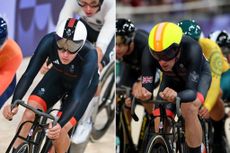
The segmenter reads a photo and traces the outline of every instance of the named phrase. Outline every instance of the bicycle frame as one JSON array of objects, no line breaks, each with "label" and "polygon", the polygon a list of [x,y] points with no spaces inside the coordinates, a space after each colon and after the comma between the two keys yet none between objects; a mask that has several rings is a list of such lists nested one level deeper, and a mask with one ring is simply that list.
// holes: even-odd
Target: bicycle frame
[{"label": "bicycle frame", "polygon": [[[143,119],[141,127],[139,136],[139,140],[137,144],[134,144],[131,133],[131,129],[129,121],[127,119],[126,114],[124,110],[126,109],[125,106],[124,102],[127,95],[128,96],[129,94],[131,89],[128,87],[122,86],[122,88],[121,89],[117,89],[117,93],[121,92],[120,95],[119,99],[120,99],[118,103],[117,102],[116,113],[117,125],[116,129],[120,131],[117,131],[117,135],[119,135],[123,137],[127,142],[122,142],[121,145],[125,145],[122,147],[126,147],[127,146],[123,143],[128,143],[129,147],[129,152],[136,153],[142,153],[144,150],[146,137],[146,133],[148,133],[146,130],[149,125],[150,118],[146,111],[145,114],[143,117]],[[121,153],[123,153],[128,150],[121,148],[122,149]],[[138,121],[138,117],[137,120],[135,118],[134,120]],[[134,98],[133,100],[135,100]],[[122,134],[123,132],[123,136]],[[132,116],[132,113],[131,114]]]},{"label": "bicycle frame", "polygon": [[[29,144],[29,150],[31,150],[30,147],[35,146],[41,146],[39,145],[43,142],[34,142],[36,141],[32,139],[34,138],[33,136],[40,130],[45,133],[45,129],[47,128],[47,125],[44,125],[39,122],[44,118],[53,120],[53,125],[56,125],[57,123],[57,118],[56,118],[49,114],[45,113],[38,109],[36,109],[24,103],[25,102],[21,100],[17,100],[13,105],[13,107],[19,104],[28,109],[34,112],[35,113],[35,117],[34,121],[26,121],[21,124],[18,129],[15,135],[7,149],[6,153],[10,153],[11,150],[17,138],[19,138],[23,140],[27,143]],[[25,124],[26,124],[28,123],[32,124],[32,125],[26,138],[19,135],[21,131]],[[51,144],[51,139],[50,141],[49,139],[50,143],[44,145],[46,146]]]}]

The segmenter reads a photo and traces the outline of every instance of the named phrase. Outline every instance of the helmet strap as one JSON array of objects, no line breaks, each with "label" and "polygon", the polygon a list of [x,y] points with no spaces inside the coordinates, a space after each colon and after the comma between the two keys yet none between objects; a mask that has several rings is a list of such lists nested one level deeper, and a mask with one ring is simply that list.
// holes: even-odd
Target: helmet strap
[{"label": "helmet strap", "polygon": [[134,42],[130,42],[128,45],[128,49],[125,55],[128,55],[132,53],[134,49]]}]

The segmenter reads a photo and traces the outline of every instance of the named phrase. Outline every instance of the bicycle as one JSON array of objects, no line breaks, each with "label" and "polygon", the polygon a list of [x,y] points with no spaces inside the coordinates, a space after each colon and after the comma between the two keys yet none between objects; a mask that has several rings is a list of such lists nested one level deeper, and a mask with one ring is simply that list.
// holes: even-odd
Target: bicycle
[{"label": "bicycle", "polygon": [[[115,83],[114,64],[114,60],[112,60],[103,70],[100,78],[100,82],[99,86],[101,90],[100,93],[100,95],[98,107],[95,115],[92,115],[96,117],[93,120],[93,127],[91,132],[90,139],[93,143],[94,142],[100,139],[106,132],[110,126],[114,119],[115,113],[115,105],[114,101],[115,97]],[[106,114],[106,117],[107,117],[103,123],[101,121],[101,116],[105,116],[104,114]],[[98,123],[98,120],[100,120],[100,123]]]},{"label": "bicycle", "polygon": [[[99,100],[94,102],[88,116],[89,116],[90,120],[89,122],[92,123],[92,129],[90,129],[90,132],[88,136],[84,135],[84,141],[81,143],[75,143],[72,136],[71,148],[70,146],[70,152],[76,152],[75,150],[80,153],[80,152],[84,152],[89,141],[90,140],[91,142],[95,142],[101,138],[107,131],[112,123],[113,123],[115,111],[114,101],[115,97],[115,86],[114,81],[115,83],[114,72],[114,60],[111,60],[109,64],[104,67],[101,73],[99,80],[99,87],[101,91],[100,90]],[[73,129],[70,135],[72,135],[76,134],[77,126],[79,125],[76,125]],[[103,123],[101,119],[101,118],[103,117]],[[80,136],[82,135],[78,135],[76,136]],[[85,127],[88,128],[90,127]]]},{"label": "bicycle", "polygon": [[[155,100],[146,101],[152,103],[153,103],[158,105],[160,110],[160,114],[159,116],[155,116],[151,119],[157,118],[155,117],[160,117],[159,131],[158,132],[154,132],[152,137],[148,143],[146,151],[146,153],[176,153],[187,153],[188,149],[186,145],[184,132],[184,120],[181,114],[180,105],[180,99],[178,96],[176,99],[176,114],[178,119],[177,120],[171,117],[166,115],[165,105],[169,104],[170,102],[159,100],[153,99]],[[204,119],[200,119],[203,131],[203,139],[202,144],[206,152],[206,153],[210,153],[212,148],[211,148],[213,132],[211,127],[211,123],[208,121]],[[165,121],[169,121],[169,124],[171,128],[170,132],[166,129],[165,129]]]},{"label": "bicycle", "polygon": [[[15,153],[47,153],[52,145],[51,139],[47,138],[45,144],[43,141],[45,137],[45,130],[46,130],[48,126],[46,121],[49,119],[53,120],[52,121],[52,124],[53,126],[57,124],[57,118],[53,116],[38,109],[36,109],[32,107],[29,105],[25,104],[25,102],[21,100],[16,100],[12,107],[13,109],[16,105],[20,105],[34,112],[35,113],[35,117],[34,121],[26,121],[21,124],[18,129],[16,133],[6,151],[6,153],[11,153],[13,145],[18,137],[19,138],[25,141],[20,145],[18,146],[14,152]],[[25,124],[27,124],[28,123],[32,124],[32,125],[26,138],[19,135],[21,130]]]},{"label": "bicycle", "polygon": [[[154,124],[154,120],[156,117],[160,117],[159,128],[158,126],[159,131],[155,133],[155,130],[151,130],[152,135],[150,139],[148,140],[147,147],[145,151],[145,153],[170,153],[174,152],[185,153],[188,151],[185,143],[184,128],[183,124],[184,125],[180,109],[180,98],[176,97],[176,113],[178,117],[178,120],[173,120],[175,119],[171,117],[166,115],[166,113],[165,106],[171,102],[160,100],[153,99],[155,100],[146,101],[146,102],[151,103],[157,104],[159,107],[160,111],[160,115],[158,116],[153,116],[151,119],[153,123]],[[169,121],[171,129],[170,131],[166,131],[165,122]],[[134,112],[133,116],[136,116],[135,112]],[[151,125],[151,127],[154,127],[154,125]]]},{"label": "bicycle", "polygon": [[[131,126],[128,120],[127,121],[127,116],[125,111],[125,104],[124,102],[126,98],[130,95],[131,88],[124,86],[119,87],[121,88],[116,88],[117,99],[116,112],[116,153],[140,153],[144,152],[146,143],[150,136],[149,137],[148,131],[150,123],[149,124],[151,116],[145,111],[144,113],[139,136],[139,140],[138,140],[137,144],[134,144],[131,133]],[[136,99],[134,97],[132,100],[132,104],[136,103]],[[133,119],[138,121],[138,117]],[[133,118],[132,113],[132,109],[131,111],[131,115]]]}]

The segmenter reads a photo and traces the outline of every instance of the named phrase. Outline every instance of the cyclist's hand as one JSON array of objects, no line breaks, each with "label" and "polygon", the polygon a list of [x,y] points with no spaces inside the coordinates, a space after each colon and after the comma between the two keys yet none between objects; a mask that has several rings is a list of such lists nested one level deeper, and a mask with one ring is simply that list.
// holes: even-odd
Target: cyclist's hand
[{"label": "cyclist's hand", "polygon": [[47,131],[46,132],[47,137],[54,140],[59,138],[61,130],[61,128],[60,124],[57,123],[55,126],[52,126],[52,123],[49,123],[49,126]]},{"label": "cyclist's hand", "polygon": [[101,63],[103,57],[103,53],[101,49],[102,48],[96,47],[98,58],[98,66],[99,72],[101,72],[103,68],[102,64]]},{"label": "cyclist's hand", "polygon": [[139,82],[135,82],[132,87],[132,94],[135,98],[135,94],[136,95],[142,91],[142,85],[141,81],[137,81]]},{"label": "cyclist's hand", "polygon": [[152,93],[148,91],[148,90],[143,87],[142,87],[140,92],[135,95],[135,97],[139,99],[144,101],[150,99],[152,95]]},{"label": "cyclist's hand", "polygon": [[160,97],[164,100],[168,101],[169,102],[175,102],[175,98],[177,97],[177,92],[174,90],[168,87],[166,87],[163,91],[159,93]]},{"label": "cyclist's hand", "polygon": [[99,72],[101,72],[103,68],[103,64],[102,66],[101,62],[98,63],[98,68]]},{"label": "cyclist's hand", "polygon": [[14,110],[11,110],[11,105],[10,104],[6,105],[3,109],[3,115],[6,119],[11,120],[12,120],[13,116],[18,112],[18,107],[17,106],[12,109]]},{"label": "cyclist's hand", "polygon": [[204,106],[200,108],[202,109],[199,110],[199,113],[200,117],[207,119],[209,118],[209,113],[208,109]]},{"label": "cyclist's hand", "polygon": [[131,98],[129,97],[125,99],[125,105],[129,108],[131,108],[131,103],[132,105]]},{"label": "cyclist's hand", "polygon": [[47,73],[50,69],[52,67],[52,63],[51,62],[48,66],[47,63],[48,62],[45,62],[40,70],[40,73],[43,74]]}]

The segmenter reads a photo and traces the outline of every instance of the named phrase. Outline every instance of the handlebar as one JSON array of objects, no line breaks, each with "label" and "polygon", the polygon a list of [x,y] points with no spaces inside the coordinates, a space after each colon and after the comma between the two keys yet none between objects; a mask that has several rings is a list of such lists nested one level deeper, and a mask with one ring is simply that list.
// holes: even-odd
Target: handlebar
[{"label": "handlebar", "polygon": [[11,106],[11,110],[17,106],[18,105],[20,105],[32,111],[36,114],[40,116],[42,116],[46,118],[48,118],[52,120],[53,120],[53,125],[54,127],[57,123],[58,118],[57,120],[57,118],[51,115],[41,111],[42,110],[36,109],[35,108],[31,106],[26,104],[23,100],[16,100]]},{"label": "handlebar", "polygon": [[[164,105],[162,106],[169,104],[173,102],[170,102],[162,100],[156,99],[151,99],[153,100],[141,101],[143,103],[152,103],[160,105]],[[131,115],[134,120],[136,121],[140,120],[139,119],[135,112],[136,103],[135,96],[132,101],[131,111]],[[176,113],[179,118],[181,116],[181,112],[180,103],[181,99],[178,97],[175,98],[176,109]]]},{"label": "handlebar", "polygon": [[131,93],[131,89],[132,91],[131,87],[126,86],[122,85],[120,86],[122,87],[117,87],[116,90],[116,94],[119,95],[125,94],[127,97],[130,97]]}]

